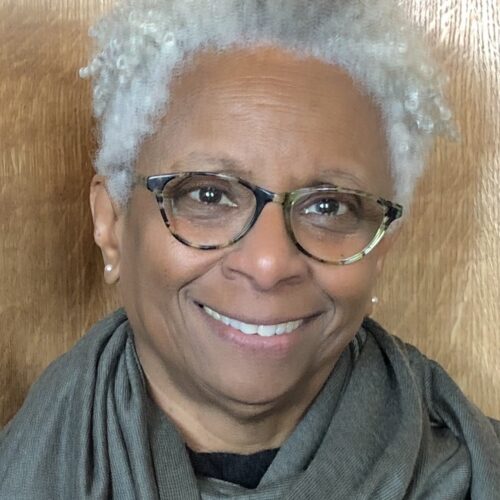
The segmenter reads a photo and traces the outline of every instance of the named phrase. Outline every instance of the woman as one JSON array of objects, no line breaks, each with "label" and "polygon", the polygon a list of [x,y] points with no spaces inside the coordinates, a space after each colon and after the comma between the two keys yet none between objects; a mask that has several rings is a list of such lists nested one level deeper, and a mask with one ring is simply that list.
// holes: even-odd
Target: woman
[{"label": "woman", "polygon": [[500,428],[474,408],[440,367],[369,320],[373,289],[424,164],[424,155],[434,134],[452,131],[449,112],[442,97],[440,76],[418,41],[388,2],[316,1],[162,1],[125,2],[93,30],[100,49],[81,76],[94,76],[94,109],[100,124],[101,142],[90,192],[95,241],[103,253],[105,281],[119,285],[124,308],[98,323],[76,347],[50,366],[33,388],[23,408],[3,432],[0,448],[0,498],[180,498],[316,499],[333,498],[495,498],[500,487]]}]

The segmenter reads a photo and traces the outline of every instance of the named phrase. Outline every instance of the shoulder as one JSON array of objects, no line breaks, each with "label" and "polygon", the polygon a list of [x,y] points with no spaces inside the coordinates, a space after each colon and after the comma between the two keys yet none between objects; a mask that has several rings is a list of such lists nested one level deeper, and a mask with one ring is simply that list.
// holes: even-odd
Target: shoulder
[{"label": "shoulder", "polygon": [[[474,406],[466,397],[458,386],[441,365],[437,362],[429,358],[416,347],[404,341],[398,337],[386,331],[381,325],[371,318],[366,318],[363,325],[369,336],[374,339],[379,348],[392,359],[397,361],[399,365],[404,364],[411,373],[422,395],[426,402],[432,402],[438,394],[454,394],[461,402]],[[493,423],[492,425],[498,426],[498,421],[490,419]]]},{"label": "shoulder", "polygon": [[[405,373],[399,380],[405,380],[405,385],[402,389],[408,394],[413,392],[414,396],[420,399],[421,422],[423,433],[420,447],[421,463],[433,463],[432,457],[442,456],[444,448],[449,449],[444,461],[440,457],[440,466],[433,465],[429,470],[429,476],[425,483],[432,484],[449,476],[449,470],[458,471],[469,471],[470,481],[470,493],[472,498],[493,498],[500,487],[500,426],[497,421],[487,418],[464,394],[458,386],[438,363],[429,359],[415,347],[388,333],[374,321],[368,318],[363,325],[367,333],[367,347],[370,343],[372,350],[382,355],[386,368],[394,373]],[[457,484],[458,476],[452,481],[445,482],[448,492],[450,484]],[[450,467],[455,462],[457,467]],[[465,472],[461,476],[464,481]]]},{"label": "shoulder", "polygon": [[100,359],[111,351],[115,351],[117,347],[125,342],[128,333],[125,327],[128,323],[127,318],[123,310],[119,309],[97,323],[67,352],[59,357],[46,368],[30,389],[20,412],[21,414],[34,405],[43,405],[51,400],[51,409],[55,400],[51,399],[57,395],[57,399],[70,396],[73,391],[82,385],[82,381],[92,377],[92,371],[99,363]]},{"label": "shoulder", "polygon": [[[435,388],[433,385],[436,381],[432,378],[438,377],[439,381],[449,384],[453,384],[453,389],[459,389],[440,364],[434,360],[430,359],[416,347],[404,341],[400,338],[386,331],[381,325],[371,318],[366,318],[363,324],[364,329],[367,331],[369,337],[373,339],[380,350],[394,362],[405,365],[411,372],[418,386],[425,392],[431,391]],[[424,392],[423,397],[427,396]]]},{"label": "shoulder", "polygon": [[124,347],[128,337],[127,319],[123,310],[118,310],[93,326],[72,349],[51,363],[31,388],[21,409],[0,433],[0,491],[5,486],[7,479],[16,474],[16,469],[35,473],[41,467],[34,463],[34,456],[39,460],[55,460],[58,456],[57,451],[63,441],[63,431],[75,416],[92,409],[92,393],[97,380],[97,373],[112,364]]},{"label": "shoulder", "polygon": [[430,359],[422,353],[414,346],[389,333],[373,319],[367,319],[363,324],[369,338],[373,340],[395,369],[408,371],[421,399],[422,406],[433,428],[445,428],[450,430],[462,443],[466,443],[469,450],[473,455],[477,453],[485,453],[494,459],[500,469],[500,422],[485,416],[467,397],[439,363]]}]

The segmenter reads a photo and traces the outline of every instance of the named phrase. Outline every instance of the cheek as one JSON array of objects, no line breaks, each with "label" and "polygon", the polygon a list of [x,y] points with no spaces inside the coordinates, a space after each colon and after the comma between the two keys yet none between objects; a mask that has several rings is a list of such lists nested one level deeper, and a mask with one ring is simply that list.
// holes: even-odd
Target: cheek
[{"label": "cheek", "polygon": [[219,258],[216,253],[206,252],[190,248],[177,241],[170,233],[163,221],[156,205],[152,209],[147,202],[135,200],[131,205],[128,219],[124,227],[120,279],[120,286],[124,303],[127,309],[142,309],[152,307],[161,307],[178,303],[178,297],[183,288],[211,268]]},{"label": "cheek", "polygon": [[130,205],[128,215],[123,227],[121,255],[120,286],[124,302],[126,307],[135,309],[139,302],[158,300],[166,294],[160,292],[163,287],[175,287],[175,283],[182,279],[183,270],[178,268],[175,261],[186,262],[182,257],[182,252],[176,251],[176,242],[171,236],[162,219],[156,204],[153,200],[147,199],[148,193],[134,193]]},{"label": "cheek", "polygon": [[365,303],[371,295],[377,276],[376,258],[369,255],[359,262],[345,266],[339,267],[332,267],[317,273],[319,283],[323,290],[338,307],[358,306]]},{"label": "cheek", "polygon": [[358,330],[365,316],[369,315],[370,299],[373,287],[377,276],[376,265],[377,260],[368,256],[356,263],[342,267],[332,266],[315,270],[316,282],[327,296],[330,302],[330,315],[327,315],[320,338],[321,348],[317,349],[318,363],[329,363],[339,355],[352,339]]}]

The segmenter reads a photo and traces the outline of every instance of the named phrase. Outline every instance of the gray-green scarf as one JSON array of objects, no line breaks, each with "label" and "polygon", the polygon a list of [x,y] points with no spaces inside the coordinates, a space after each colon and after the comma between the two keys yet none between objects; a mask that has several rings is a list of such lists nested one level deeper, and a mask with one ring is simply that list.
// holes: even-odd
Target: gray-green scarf
[{"label": "gray-green scarf", "polygon": [[267,499],[416,499],[437,500],[471,498],[489,500],[500,498],[500,424],[487,419],[467,399],[439,365],[427,359],[415,349],[390,336],[370,319],[337,364],[325,386],[293,433],[284,444],[256,489],[248,490],[220,481],[195,477],[182,439],[172,424],[149,399],[127,318],[121,309],[96,325],[74,348],[51,365],[32,388],[23,407],[0,435],[0,499],[72,500],[83,499],[151,500],[158,499],[178,500],[228,498],[260,500]]}]

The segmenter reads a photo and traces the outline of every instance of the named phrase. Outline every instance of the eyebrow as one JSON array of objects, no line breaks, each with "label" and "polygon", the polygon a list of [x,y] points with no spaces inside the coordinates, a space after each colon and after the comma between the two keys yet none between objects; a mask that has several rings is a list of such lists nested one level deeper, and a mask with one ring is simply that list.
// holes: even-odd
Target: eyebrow
[{"label": "eyebrow", "polygon": [[362,189],[366,189],[367,187],[362,179],[340,168],[334,167],[324,167],[319,170],[315,175],[314,179],[312,179],[312,184],[316,184],[327,183],[332,183],[337,185],[336,179],[341,178],[351,182],[355,184],[357,188]]},{"label": "eyebrow", "polygon": [[252,176],[251,170],[244,166],[242,163],[235,159],[227,156],[219,157],[202,153],[190,153],[188,156],[177,161],[172,164],[171,169],[174,172],[188,171],[191,167],[196,167],[196,171],[213,171],[217,173],[219,172],[239,176]]},{"label": "eyebrow", "polygon": [[[170,173],[179,172],[190,171],[194,166],[196,171],[206,172],[223,173],[244,178],[251,182],[255,181],[253,171],[234,158],[227,156],[216,156],[197,152],[193,152],[184,157],[174,162],[169,169]],[[315,167],[314,176],[307,180],[306,185],[311,187],[321,185],[330,185],[341,186],[337,180],[341,178],[353,183],[357,189],[366,189],[366,187],[360,178],[338,167],[332,167],[322,166],[317,172]],[[294,178],[295,183],[299,184],[298,179]]]}]

